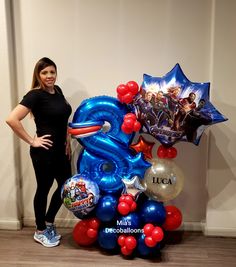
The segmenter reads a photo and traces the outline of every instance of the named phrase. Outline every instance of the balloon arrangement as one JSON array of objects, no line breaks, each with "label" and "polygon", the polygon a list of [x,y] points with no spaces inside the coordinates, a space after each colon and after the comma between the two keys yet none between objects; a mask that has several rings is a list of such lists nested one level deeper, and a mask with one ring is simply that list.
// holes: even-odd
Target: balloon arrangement
[{"label": "balloon arrangement", "polygon": [[[84,100],[77,109],[69,126],[69,132],[82,146],[77,163],[78,173],[66,181],[62,189],[62,197],[64,205],[80,220],[75,226],[73,232],[73,238],[79,246],[89,246],[97,242],[102,249],[113,252],[119,250],[124,255],[150,256],[157,254],[164,242],[165,233],[179,228],[182,223],[182,213],[178,208],[172,205],[164,205],[164,203],[177,197],[184,187],[184,177],[183,173],[173,160],[177,155],[177,150],[172,146],[178,141],[188,141],[197,145],[205,128],[213,124],[227,120],[223,115],[219,113],[209,101],[209,83],[194,83],[188,80],[178,64],[162,78],[145,75],[141,88],[133,81],[117,86],[117,98],[106,96],[99,96]],[[150,134],[161,143],[157,151],[157,158],[152,158],[152,150],[155,143],[146,141],[143,136],[139,136],[137,143],[132,143],[135,132]],[[108,129],[104,128],[105,123],[109,125]]]}]

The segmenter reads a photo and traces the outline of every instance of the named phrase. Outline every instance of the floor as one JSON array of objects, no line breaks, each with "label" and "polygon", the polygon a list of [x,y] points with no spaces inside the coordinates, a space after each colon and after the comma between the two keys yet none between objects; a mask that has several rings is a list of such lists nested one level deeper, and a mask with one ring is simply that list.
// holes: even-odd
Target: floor
[{"label": "floor", "polygon": [[63,237],[61,243],[58,247],[50,248],[46,248],[35,242],[32,237],[34,232],[34,228],[24,228],[19,231],[0,230],[0,267],[19,266],[20,267],[37,266],[48,266],[66,267],[83,266],[123,266],[121,267],[130,266],[136,267],[147,266],[154,266],[158,267],[167,266],[198,266],[205,267],[209,266],[214,267],[236,267],[236,238],[205,237],[201,232],[172,232],[168,237],[164,247],[161,249],[161,253],[155,257],[146,259],[137,257],[130,258],[126,258],[120,254],[113,255],[103,251],[97,246],[86,248],[79,247],[74,241],[72,237],[72,229],[59,229]]}]

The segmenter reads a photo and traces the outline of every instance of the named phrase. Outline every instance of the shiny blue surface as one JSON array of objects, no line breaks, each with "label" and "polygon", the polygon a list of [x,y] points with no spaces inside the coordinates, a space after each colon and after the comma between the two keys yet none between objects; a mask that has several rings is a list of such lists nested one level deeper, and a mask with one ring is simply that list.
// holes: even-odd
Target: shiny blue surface
[{"label": "shiny blue surface", "polygon": [[157,225],[161,225],[165,222],[166,216],[166,211],[164,206],[162,202],[158,202],[153,200],[146,200],[141,206],[139,210],[140,217],[142,221],[144,224],[149,223],[151,223]]},{"label": "shiny blue surface", "polygon": [[160,244],[159,242],[156,246],[152,247],[148,247],[145,243],[145,236],[146,238],[145,234],[140,234],[137,240],[137,248],[136,246],[137,253],[141,256],[145,256],[143,257],[147,256],[152,255],[158,254],[157,253],[160,249]]},{"label": "shiny blue surface", "polygon": [[97,204],[95,211],[95,213],[98,219],[99,219],[103,222],[109,222],[113,220],[117,214],[117,209],[118,201],[116,197],[112,195],[105,195],[100,198]]},{"label": "shiny blue surface", "polygon": [[128,135],[122,132],[121,127],[124,115],[130,111],[126,104],[122,104],[115,98],[107,96],[99,96],[84,100],[75,112],[72,123],[74,124],[78,123],[82,125],[88,121],[99,121],[104,123],[107,122],[110,126],[107,132],[99,131],[94,135],[82,138],[78,140],[83,147],[77,162],[77,168],[79,173],[86,173],[90,175],[94,181],[96,181],[102,193],[115,193],[122,190],[124,186],[121,179],[131,179],[134,175],[143,178],[146,169],[152,165],[144,160],[142,153],[134,155],[134,152],[129,147],[135,134],[130,134]]},{"label": "shiny blue surface", "polygon": [[108,250],[113,250],[117,248],[118,248],[118,242],[117,244],[118,235],[119,234],[115,233],[115,228],[107,226],[109,227],[100,228],[98,235],[98,242],[101,248]]}]

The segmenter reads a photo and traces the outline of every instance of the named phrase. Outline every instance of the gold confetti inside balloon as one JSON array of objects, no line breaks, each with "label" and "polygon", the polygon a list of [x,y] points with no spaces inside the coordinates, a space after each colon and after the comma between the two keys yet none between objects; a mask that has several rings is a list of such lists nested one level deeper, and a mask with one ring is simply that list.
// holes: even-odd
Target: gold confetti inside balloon
[{"label": "gold confetti inside balloon", "polygon": [[183,173],[179,167],[175,164],[173,160],[165,159],[153,159],[149,161],[152,165],[146,172],[144,177],[141,181],[142,186],[146,189],[145,194],[149,197],[157,201],[163,201],[163,202],[171,200],[177,197],[182,190],[184,185],[184,177]]}]

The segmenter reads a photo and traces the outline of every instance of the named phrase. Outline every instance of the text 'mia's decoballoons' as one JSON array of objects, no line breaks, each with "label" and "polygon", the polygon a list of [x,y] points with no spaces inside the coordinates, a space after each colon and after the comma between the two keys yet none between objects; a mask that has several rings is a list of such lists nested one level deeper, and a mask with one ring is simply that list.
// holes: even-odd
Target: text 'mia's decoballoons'
[{"label": "text 'mia's decoballoons'", "polygon": [[223,115],[213,106],[209,100],[210,83],[200,83],[192,82],[187,78],[178,63],[174,68],[163,77],[155,77],[145,74],[144,74],[140,92],[134,97],[133,106],[135,107],[138,118],[142,125],[142,129],[145,133],[149,133],[165,146],[171,146],[178,141],[184,141],[191,142],[197,145],[199,142],[204,130],[209,126],[227,120],[227,118]]}]

